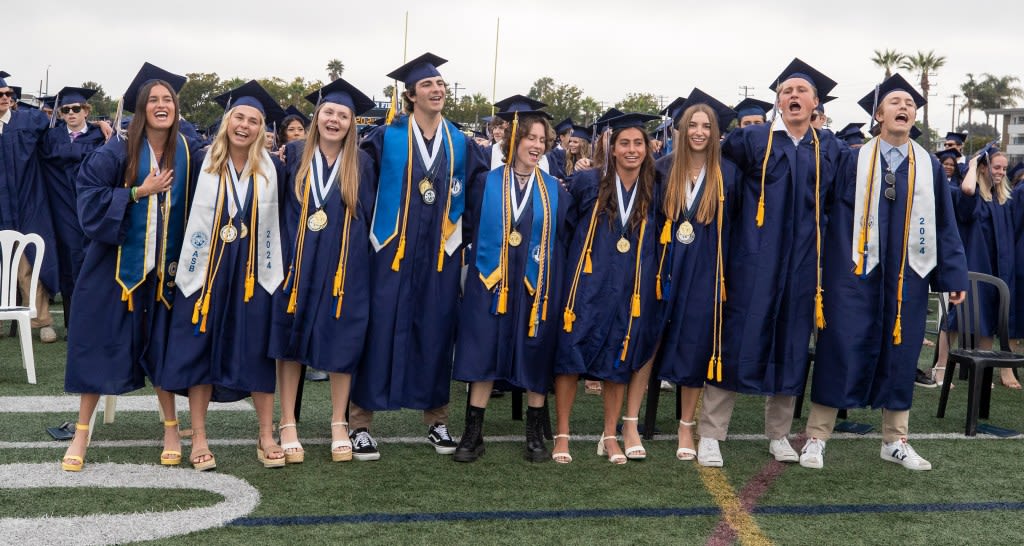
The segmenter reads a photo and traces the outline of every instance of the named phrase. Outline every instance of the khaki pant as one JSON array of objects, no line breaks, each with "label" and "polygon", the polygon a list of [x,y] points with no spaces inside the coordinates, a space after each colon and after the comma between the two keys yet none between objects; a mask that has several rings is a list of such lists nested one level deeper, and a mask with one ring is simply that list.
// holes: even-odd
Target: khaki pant
[{"label": "khaki pant", "polygon": [[[31,328],[37,328],[52,326],[53,321],[49,308],[49,295],[41,282],[38,282],[35,297],[37,312],[37,316],[31,320]],[[18,267],[18,283],[23,305],[28,306],[31,280],[31,268],[27,259],[23,256]]]},{"label": "khaki pant", "polygon": [[[826,441],[830,438],[837,419],[838,409],[818,404],[812,403],[811,410],[807,420],[806,433],[809,438],[815,438]],[[909,431],[909,410],[896,411],[882,409],[883,423],[883,442],[891,443],[907,436]]]},{"label": "khaki pant", "polygon": [[[737,393],[706,384],[704,388],[702,407],[697,432],[701,438],[707,437],[720,441],[724,441],[728,433],[728,429],[735,404]],[[785,395],[775,395],[766,397],[765,406],[765,434],[771,440],[779,439],[787,436],[791,430],[794,413],[796,397]]]},{"label": "khaki pant", "polygon": [[[349,408],[349,430],[353,431],[359,428],[365,428],[370,429],[374,415],[374,411],[361,408],[354,403],[350,403]],[[429,426],[437,423],[441,423],[447,425],[449,417],[449,406],[445,405],[438,408],[423,411],[423,423]]]}]

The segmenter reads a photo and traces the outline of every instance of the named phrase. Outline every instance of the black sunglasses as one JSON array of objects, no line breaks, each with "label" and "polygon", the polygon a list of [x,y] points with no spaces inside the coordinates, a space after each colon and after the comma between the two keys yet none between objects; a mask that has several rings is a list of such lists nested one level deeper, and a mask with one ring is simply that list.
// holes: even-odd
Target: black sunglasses
[{"label": "black sunglasses", "polygon": [[63,114],[75,113],[79,113],[83,110],[83,106],[79,105],[72,106],[64,106],[60,108],[60,112]]},{"label": "black sunglasses", "polygon": [[884,176],[884,180],[887,185],[884,192],[884,196],[891,201],[896,201],[896,193],[895,184],[896,178],[894,172],[887,172]]},{"label": "black sunglasses", "polygon": [[7,91],[5,92],[0,92],[0,97],[6,96],[6,97],[10,98],[14,98],[17,94],[13,91]]}]

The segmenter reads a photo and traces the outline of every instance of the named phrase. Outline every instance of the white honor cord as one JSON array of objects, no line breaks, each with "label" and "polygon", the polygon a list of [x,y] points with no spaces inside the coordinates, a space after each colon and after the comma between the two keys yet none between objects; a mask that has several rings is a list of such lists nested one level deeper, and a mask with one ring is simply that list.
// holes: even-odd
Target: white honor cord
[{"label": "white honor cord", "polygon": [[[634,205],[637,192],[636,183],[634,184],[634,188],[629,200],[628,204],[624,203],[625,199],[623,194],[624,188],[621,180],[617,173],[616,175],[617,198],[621,221],[622,226],[626,225]],[[638,184],[639,179],[638,177],[637,182]]]},{"label": "white honor cord", "polygon": [[518,198],[516,188],[516,184],[510,184],[510,195],[513,212],[513,221],[518,221],[528,202],[531,194],[535,179],[535,169],[531,174],[523,195],[524,195],[522,203],[518,202]]}]

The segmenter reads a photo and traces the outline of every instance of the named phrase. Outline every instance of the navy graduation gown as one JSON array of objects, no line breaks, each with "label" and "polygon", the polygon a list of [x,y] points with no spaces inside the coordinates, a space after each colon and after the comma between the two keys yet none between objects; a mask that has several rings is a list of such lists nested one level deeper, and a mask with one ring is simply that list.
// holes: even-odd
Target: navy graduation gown
[{"label": "navy graduation gown", "polygon": [[77,204],[76,178],[80,167],[86,157],[106,142],[99,128],[93,127],[72,141],[65,125],[59,125],[46,132],[42,145],[42,167],[57,244],[49,252],[57,252],[59,269],[59,290],[63,297],[66,311],[73,294],[75,280],[79,274],[84,256],[84,234],[78,217]]},{"label": "navy graduation gown", "polygon": [[[364,351],[353,380],[352,402],[367,410],[432,409],[444,406],[449,400],[453,353],[460,288],[462,252],[445,255],[441,272],[437,271],[441,230],[449,188],[448,184],[435,184],[436,202],[427,206],[422,200],[415,185],[425,174],[420,162],[414,160],[407,225],[405,254],[398,272],[391,269],[398,245],[397,237],[378,252],[373,252],[370,259],[372,309]],[[463,241],[471,241],[474,222],[472,206],[479,179],[489,171],[489,156],[470,139],[466,139],[465,157],[467,204],[463,217]],[[378,182],[383,154],[385,126],[370,130],[360,145],[369,156],[373,181]],[[439,172],[448,172],[448,153],[442,150],[436,159]],[[440,129],[434,138],[443,138]]]},{"label": "navy graduation gown", "polygon": [[[622,235],[618,212],[611,219],[603,210],[598,214],[591,254],[592,273],[580,273],[574,311],[576,317],[571,332],[560,331],[555,374],[585,374],[601,380],[624,383],[652,357],[659,334],[659,320],[655,289],[658,261],[657,239],[659,231],[654,216],[658,201],[655,195],[650,204],[640,263],[641,316],[634,319],[629,330],[639,229],[630,229],[624,234],[630,243],[630,252],[617,252],[616,244]],[[594,204],[597,199],[600,171],[593,169],[576,174],[571,189],[574,206],[574,230],[564,277],[563,300],[569,296],[576,267],[583,252]],[[630,333],[629,347],[624,363],[620,359],[628,328]]]},{"label": "navy graduation gown", "polygon": [[[75,310],[69,322],[65,391],[72,393],[122,394],[143,387],[147,376],[153,381],[161,368],[166,345],[170,310],[156,300],[157,274],[153,270],[132,295],[134,311],[129,311],[127,303],[121,301],[122,289],[115,279],[119,245],[124,242],[129,227],[128,214],[131,207],[145,205],[131,203],[129,188],[123,187],[127,159],[126,141],[113,138],[85,159],[76,180],[78,213],[85,238],[83,264],[75,285]],[[189,140],[193,174],[200,165],[196,160],[199,144]],[[158,207],[157,242],[162,239],[162,207]]]},{"label": "navy graduation gown", "polygon": [[[41,236],[46,246],[43,257],[39,280],[51,295],[59,291],[58,253],[40,160],[40,144],[48,127],[49,118],[39,110],[11,110],[10,122],[4,126],[0,141],[0,229],[8,229],[26,233],[35,233]],[[31,263],[35,256],[36,248],[32,246],[26,250],[26,259]]]},{"label": "navy graduation gown", "polygon": [[1024,338],[1024,184],[1018,184],[1013,190],[1011,199],[1013,215],[1014,233],[1014,283],[1015,290],[1011,290],[1010,319],[1010,337],[1015,339]]},{"label": "navy graduation gown", "polygon": [[[810,128],[796,147],[785,131],[776,131],[765,177],[765,206],[764,225],[759,228],[755,221],[761,189],[761,172],[771,125],[748,126],[732,132],[722,145],[722,156],[734,162],[743,175],[737,189],[738,215],[732,219],[726,272],[727,292],[724,314],[723,379],[714,386],[739,393],[767,395],[798,395],[802,392],[808,364],[808,348],[814,324],[814,299],[816,286],[815,187],[815,149]],[[823,234],[827,224],[827,201],[843,156],[850,153],[828,132],[820,132],[820,183],[818,196],[821,208],[820,226]]]},{"label": "navy graduation gown", "polygon": [[[879,263],[867,276],[859,277],[854,273],[855,263],[851,260],[853,235],[857,161],[852,157],[837,190],[837,200],[832,210],[826,238],[823,265],[824,308],[826,327],[819,332],[811,395],[813,402],[835,408],[872,407],[900,411],[911,407],[915,375],[925,331],[929,291],[946,292],[967,289],[966,261],[957,231],[953,207],[945,179],[937,160],[932,157],[934,180],[916,180],[918,184],[931,183],[935,194],[937,265],[923,280],[907,263],[904,272],[901,345],[893,344],[893,332],[896,318],[898,279],[903,250],[903,237],[907,202],[909,162],[905,159],[895,172],[897,199],[890,202],[880,191],[878,204]],[[866,153],[873,151],[866,146],[859,149]],[[887,167],[882,157],[881,168]]]},{"label": "navy graduation gown", "polygon": [[[370,159],[360,149],[358,211],[350,222],[341,314],[336,318],[337,301],[333,294],[333,284],[339,261],[345,217],[348,211],[342,199],[340,188],[336,182],[328,195],[323,209],[328,217],[328,225],[319,232],[307,229],[307,218],[301,217],[302,201],[296,194],[296,178],[303,152],[304,142],[288,144],[285,169],[288,176],[281,181],[285,221],[282,225],[282,242],[286,248],[284,265],[287,276],[289,267],[294,262],[297,229],[306,230],[295,313],[287,313],[291,289],[276,291],[273,300],[273,321],[269,357],[295,361],[325,371],[339,373],[353,373],[361,355],[370,313],[370,255],[369,230],[375,198],[373,191],[374,181],[370,172]],[[317,211],[311,187],[307,216]],[[325,176],[331,170],[324,167]]]},{"label": "navy graduation gown", "polygon": [[[551,382],[556,347],[561,324],[560,303],[563,299],[561,290],[567,250],[572,233],[566,226],[572,199],[559,183],[558,205],[552,219],[557,239],[552,244],[550,280],[551,286],[548,303],[547,320],[539,323],[535,337],[528,337],[534,296],[529,293],[524,282],[526,261],[533,259],[530,241],[533,233],[533,195],[519,197],[528,199],[517,225],[524,244],[508,247],[509,274],[508,311],[501,315],[493,314],[494,290],[487,290],[477,266],[476,250],[479,246],[475,237],[466,255],[468,270],[464,296],[460,306],[460,328],[457,336],[453,377],[461,381],[505,381],[516,387],[545,394]],[[501,215],[501,210],[481,212]],[[543,180],[535,180],[534,184],[542,184]],[[473,205],[479,211],[480,203]]]},{"label": "navy graduation gown", "polygon": [[[164,365],[155,382],[164,390],[186,395],[188,387],[210,384],[213,388],[212,402],[231,402],[247,397],[253,392],[274,393],[276,385],[276,364],[268,355],[270,336],[272,294],[268,294],[256,278],[252,299],[244,303],[244,286],[249,239],[239,237],[226,245],[213,286],[206,332],[199,332],[199,325],[191,323],[195,304],[205,291],[205,286],[187,297],[177,288],[171,316]],[[249,226],[251,215],[258,213],[252,205],[253,192],[251,180],[244,207],[248,213],[235,215],[236,228],[241,217]],[[271,156],[277,171],[279,205],[283,202],[283,167],[275,157]],[[229,217],[228,207],[224,205],[218,225],[226,225]],[[201,168],[197,167],[193,172],[192,187],[196,185]],[[196,164],[201,165],[206,152],[200,152]],[[279,221],[283,221],[283,206],[279,206]],[[215,252],[211,252],[210,267],[214,267]]]},{"label": "navy graduation gown", "polygon": [[[682,221],[681,217],[671,225],[672,236],[662,269],[663,299],[660,303],[662,318],[662,338],[656,362],[660,378],[682,386],[698,388],[703,386],[713,348],[715,289],[715,274],[719,235],[716,219],[705,225],[690,219],[694,229],[694,240],[690,245],[679,242],[675,234]],[[722,159],[721,166],[725,199],[722,232],[722,244],[723,259],[728,256],[729,220],[734,213],[729,208],[735,205],[734,193],[739,174],[732,162]],[[656,162],[658,177],[657,192],[663,200],[674,156],[666,156]],[[666,219],[660,206],[657,217],[657,233],[661,230]],[[696,214],[696,205],[705,191],[710,191],[704,186],[695,198],[692,215]],[[726,276],[726,294],[731,292],[731,280]],[[660,258],[665,247],[659,242],[658,254]]]},{"label": "navy graduation gown", "polygon": [[555,148],[546,154],[549,168],[549,174],[561,181],[564,181],[566,177],[565,168],[566,150],[559,148]]},{"label": "navy graduation gown", "polygon": [[[1011,294],[1015,294],[1015,245],[1014,208],[1018,205],[1011,199],[1001,205],[994,196],[992,201],[985,201],[976,190],[974,195],[968,196],[958,188],[953,190],[953,203],[969,271],[982,273],[998,277],[1006,283]],[[998,332],[998,292],[994,287],[981,285],[979,316],[982,336],[995,336]],[[958,328],[955,312],[949,315],[949,328],[955,332]],[[1011,308],[1011,318],[1016,316],[1015,309]]]}]

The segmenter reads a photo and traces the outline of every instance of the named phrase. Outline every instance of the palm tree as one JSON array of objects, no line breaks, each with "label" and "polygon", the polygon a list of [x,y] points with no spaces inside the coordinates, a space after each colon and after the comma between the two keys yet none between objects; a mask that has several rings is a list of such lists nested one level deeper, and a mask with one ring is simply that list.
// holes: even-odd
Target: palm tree
[{"label": "palm tree", "polygon": [[331,81],[337,80],[342,76],[344,69],[344,65],[342,61],[336,58],[330,60],[327,64],[326,69],[328,73],[329,79]]},{"label": "palm tree", "polygon": [[976,81],[972,73],[967,73],[968,81],[961,84],[960,89],[966,99],[966,103],[960,108],[961,112],[966,111],[968,116],[967,125],[971,125],[972,121],[972,111],[977,105],[978,98],[982,91],[980,82]]},{"label": "palm tree", "polygon": [[[1014,106],[1017,98],[1024,98],[1024,91],[1017,83],[1021,80],[1015,76],[1006,76],[998,77],[988,73],[983,73],[985,78],[981,84],[984,107],[986,111],[986,124],[990,116],[987,110],[1008,108]],[[1004,114],[1001,133],[1003,140],[1003,146],[1007,145],[1009,124],[1009,118]]]},{"label": "palm tree", "polygon": [[[926,53],[919,51],[914,54],[905,56],[900,63],[900,68],[920,73],[920,85],[923,96],[927,99],[930,89],[929,74],[945,65],[946,57],[935,55],[934,49]],[[926,129],[924,136],[927,148],[931,148],[930,128],[928,117],[928,105],[926,101],[923,110],[923,122]]]},{"label": "palm tree", "polygon": [[885,49],[884,51],[874,50],[874,57],[870,60],[877,66],[885,70],[885,79],[889,78],[892,74],[892,68],[900,64],[905,59],[905,55],[894,50]]}]

